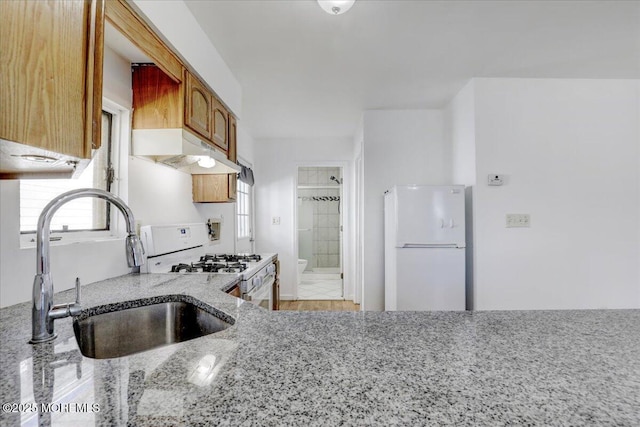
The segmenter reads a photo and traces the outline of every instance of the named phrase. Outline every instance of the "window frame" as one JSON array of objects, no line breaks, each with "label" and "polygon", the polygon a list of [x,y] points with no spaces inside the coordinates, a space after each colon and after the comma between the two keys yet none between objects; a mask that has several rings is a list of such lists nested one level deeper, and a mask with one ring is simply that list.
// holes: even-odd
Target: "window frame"
[{"label": "window frame", "polygon": [[[119,172],[126,170],[128,154],[127,146],[130,133],[130,110],[104,98],[102,111],[110,117],[108,157],[108,164],[112,172],[108,172],[112,178],[106,188],[115,195],[122,198],[122,186]],[[51,237],[58,238],[51,241],[51,245],[61,245],[88,241],[111,240],[117,239],[123,224],[116,215],[118,211],[112,208],[110,203],[107,203],[106,216],[106,228],[77,230],[51,230]],[[31,231],[20,231],[20,248],[26,248],[34,247],[37,230]],[[126,187],[124,192],[126,197]]]},{"label": "window frame", "polygon": [[[236,220],[237,224],[236,231],[236,240],[247,239],[251,240],[253,238],[252,233],[253,233],[251,209],[252,201],[251,199],[252,195],[251,186],[243,182],[238,179],[236,191]],[[246,218],[247,234],[241,234],[241,223],[243,218]],[[246,200],[246,204],[240,201],[241,199]],[[247,189],[247,191],[243,191],[243,187]],[[243,195],[247,196],[243,199]]]}]

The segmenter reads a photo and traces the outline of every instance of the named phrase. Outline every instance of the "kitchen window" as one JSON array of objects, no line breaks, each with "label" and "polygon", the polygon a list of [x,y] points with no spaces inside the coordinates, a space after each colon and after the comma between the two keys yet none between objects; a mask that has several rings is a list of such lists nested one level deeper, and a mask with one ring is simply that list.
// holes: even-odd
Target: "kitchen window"
[{"label": "kitchen window", "polygon": [[[20,181],[20,232],[30,241],[36,231],[38,218],[44,207],[55,197],[70,190],[82,188],[96,188],[111,191],[114,178],[115,164],[115,151],[117,135],[115,129],[117,113],[102,111],[102,136],[101,147],[94,152],[92,160],[79,177],[71,179],[32,179]],[[51,221],[51,231],[64,233],[84,231],[101,232],[108,235],[111,228],[110,214],[111,210],[110,204],[101,199],[93,198],[79,198],[64,205],[56,212]]]},{"label": "kitchen window", "polygon": [[237,185],[237,225],[238,239],[251,238],[251,215],[250,196],[251,186],[242,181],[238,180]]}]

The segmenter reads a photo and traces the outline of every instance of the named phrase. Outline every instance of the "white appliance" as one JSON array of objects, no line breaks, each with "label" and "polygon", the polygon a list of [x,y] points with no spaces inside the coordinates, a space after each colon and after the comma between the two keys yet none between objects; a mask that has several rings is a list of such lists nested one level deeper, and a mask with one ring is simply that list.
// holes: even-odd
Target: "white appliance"
[{"label": "white appliance", "polygon": [[141,239],[146,250],[147,259],[141,272],[146,273],[213,274],[237,274],[240,278],[240,290],[242,298],[251,303],[269,309],[273,308],[273,295],[272,291],[275,280],[276,272],[274,261],[275,254],[212,254],[207,252],[212,248],[208,245],[209,239],[209,232],[205,223],[196,223],[193,224],[153,225],[140,227]]},{"label": "white appliance", "polygon": [[410,186],[395,186],[384,194],[385,282],[385,311],[430,311],[465,310],[465,194],[463,185],[445,186],[431,186],[414,185]]}]

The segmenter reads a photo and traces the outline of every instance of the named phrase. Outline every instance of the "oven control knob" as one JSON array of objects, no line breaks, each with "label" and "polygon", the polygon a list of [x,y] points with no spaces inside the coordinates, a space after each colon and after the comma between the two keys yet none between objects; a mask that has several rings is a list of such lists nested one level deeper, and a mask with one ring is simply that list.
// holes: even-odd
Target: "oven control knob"
[{"label": "oven control knob", "polygon": [[275,273],[275,266],[273,265],[269,265],[267,268],[267,272],[268,274],[272,274]]},{"label": "oven control knob", "polygon": [[262,279],[261,277],[257,277],[253,279],[252,283],[255,288],[260,287],[262,283]]}]

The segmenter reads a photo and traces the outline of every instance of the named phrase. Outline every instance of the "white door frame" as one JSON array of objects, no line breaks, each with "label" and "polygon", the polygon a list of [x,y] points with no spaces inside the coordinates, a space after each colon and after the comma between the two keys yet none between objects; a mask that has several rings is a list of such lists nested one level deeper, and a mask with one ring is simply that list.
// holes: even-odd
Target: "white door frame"
[{"label": "white door frame", "polygon": [[355,168],[354,172],[355,182],[355,216],[354,214],[355,242],[354,246],[355,252],[355,260],[354,264],[355,268],[354,299],[354,303],[359,304],[363,307],[362,300],[363,302],[363,246],[362,244],[363,238],[363,165],[362,154],[360,153],[356,158],[354,164]]},{"label": "white door frame", "polygon": [[[349,248],[353,247],[352,242],[350,217],[353,216],[346,213],[352,210],[350,189],[352,172],[349,161],[325,161],[321,162],[300,162],[296,164],[295,173],[295,177],[293,181],[293,193],[294,197],[293,204],[293,245],[292,249],[296,263],[296,278],[297,276],[298,242],[297,188],[298,186],[298,169],[301,167],[338,167],[342,168],[342,183],[341,210],[340,214],[343,227],[342,234],[341,262],[343,277],[343,298],[346,300],[353,300],[353,282],[351,278],[354,271]],[[293,296],[294,300],[298,300],[298,287],[296,282],[294,289]]]}]

